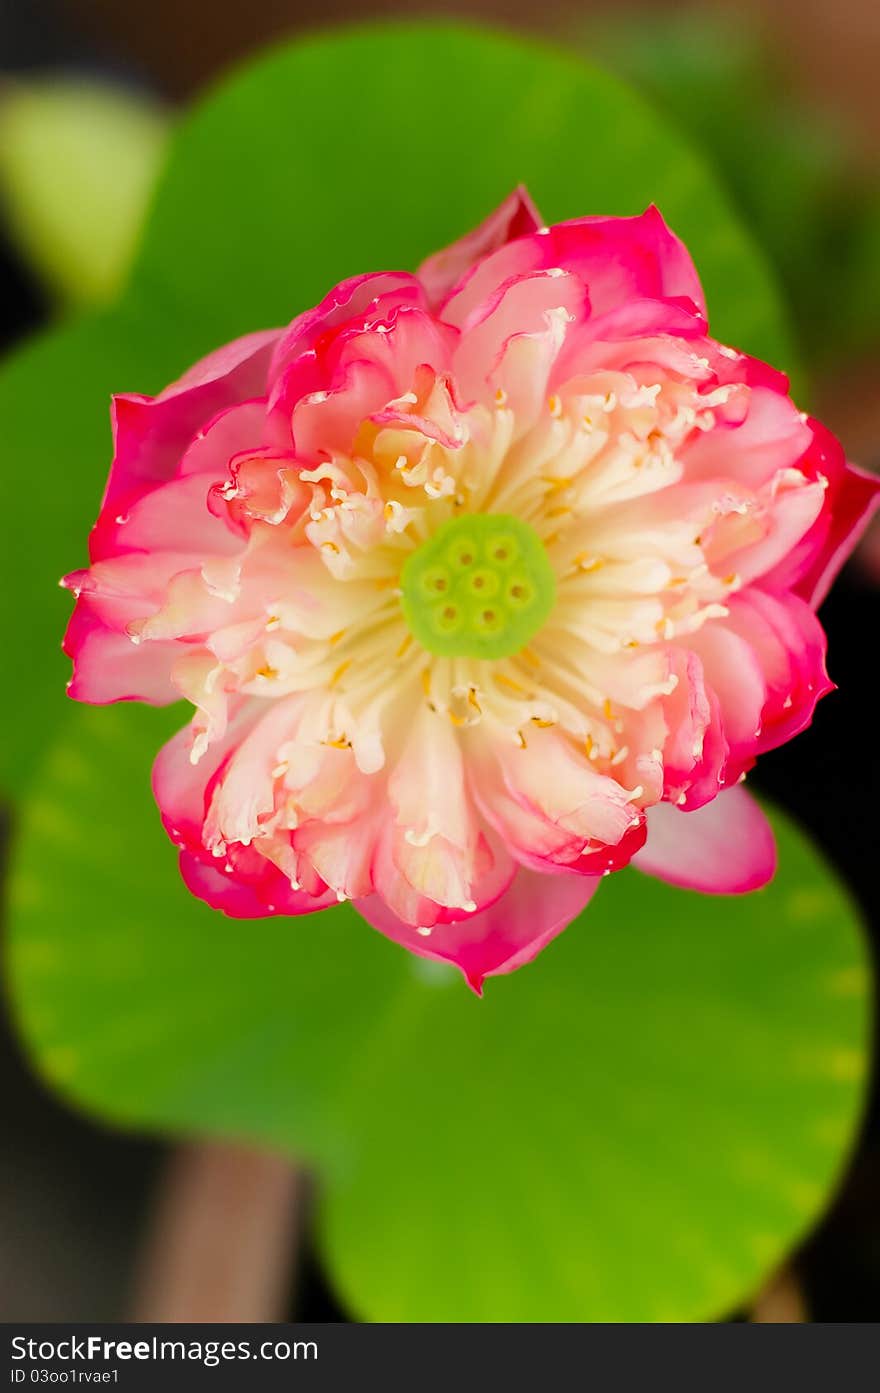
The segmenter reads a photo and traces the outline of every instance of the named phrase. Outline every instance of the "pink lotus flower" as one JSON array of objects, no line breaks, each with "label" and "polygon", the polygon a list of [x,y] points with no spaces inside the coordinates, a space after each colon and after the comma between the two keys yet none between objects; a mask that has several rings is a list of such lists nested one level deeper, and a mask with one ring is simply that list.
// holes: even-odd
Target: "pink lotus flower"
[{"label": "pink lotus flower", "polygon": [[515,192],[477,231],[425,262],[416,275],[394,272],[352,278],[284,330],[253,334],[214,352],[156,398],[124,395],[114,399],[115,460],[91,544],[91,567],[66,578],[78,599],[65,644],[76,665],[70,693],[84,702],[190,700],[194,720],[158,754],[154,790],[191,891],[231,915],[298,914],[351,898],[369,923],[418,954],[456,962],[472,986],[530,960],[589,900],[604,875],[630,862],[683,886],[729,893],[761,886],[774,871],[773,839],[763,815],[738,785],[759,754],[803,730],[829,684],[816,608],[876,499],[876,481],[848,466],[838,442],[791,403],[782,374],[708,337],[702,288],[688,254],[653,207],[638,218],[587,218],[544,228],[525,191]]}]

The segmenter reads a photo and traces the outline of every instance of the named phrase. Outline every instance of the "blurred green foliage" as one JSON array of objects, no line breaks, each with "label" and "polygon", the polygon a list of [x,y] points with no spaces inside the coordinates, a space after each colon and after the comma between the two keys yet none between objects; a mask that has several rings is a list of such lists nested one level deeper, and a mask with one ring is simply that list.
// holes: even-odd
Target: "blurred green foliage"
[{"label": "blurred green foliage", "polygon": [[838,119],[795,96],[783,59],[769,49],[759,27],[732,13],[693,8],[664,10],[629,12],[590,28],[586,46],[653,99],[707,155],[733,195],[741,213],[771,257],[784,287],[808,361],[819,368],[880,343],[880,183],[861,170],[853,154],[853,134]]},{"label": "blurred green foliage", "polygon": [[8,232],[62,305],[77,307],[112,300],[127,277],[148,199],[165,150],[169,121],[153,100],[129,90],[83,80],[54,78],[7,81],[0,91],[0,189]]},{"label": "blurred green foliage", "polygon": [[39,491],[39,526],[9,529],[3,627],[9,651],[27,657],[27,678],[4,683],[5,773],[21,804],[12,871],[11,977],[15,1012],[35,1064],[67,1095],[115,1122],[251,1137],[313,1158],[323,1172],[323,1250],[354,1312],[374,1318],[681,1319],[716,1316],[746,1296],[820,1212],[846,1153],[861,1103],[866,1031],[866,974],[852,908],[814,850],[782,825],[782,867],[773,888],[747,900],[708,901],[626,873],[602,889],[594,907],[533,965],[474,1000],[457,978],[412,958],[368,929],[347,906],[305,920],[227,921],[185,894],[148,789],[149,759],[184,714],[129,707],[89,711],[65,704],[58,642],[68,604],[55,587],[61,572],[80,563],[108,464],[107,398],[111,390],[154,391],[224,338],[288,320],[350,272],[408,265],[469,228],[522,180],[550,220],[591,212],[635,213],[654,200],[693,249],[719,335],[791,369],[792,345],[767,266],[704,165],[673,130],[616,81],[550,48],[453,26],[394,26],[313,39],[270,53],[213,92],[178,129],[127,291],[119,305],[28,344],[0,376],[6,471]]},{"label": "blurred green foliage", "polygon": [[748,897],[713,898],[673,889],[629,869],[609,878],[584,914],[531,965],[508,977],[489,980],[482,1002],[469,993],[456,970],[414,958],[370,929],[348,904],[304,919],[228,920],[187,895],[148,792],[149,767],[158,742],[179,724],[180,711],[79,708],[51,751],[22,816],[12,872],[9,968],[15,1009],[31,1058],[65,1096],[112,1122],[244,1138],[281,1147],[318,1165],[321,1182],[320,1239],[329,1272],[354,1315],[373,1320],[690,1320],[722,1316],[751,1294],[815,1220],[839,1174],[859,1110],[865,1071],[870,981],[854,909],[815,847],[776,816],[781,868],[770,888]]}]

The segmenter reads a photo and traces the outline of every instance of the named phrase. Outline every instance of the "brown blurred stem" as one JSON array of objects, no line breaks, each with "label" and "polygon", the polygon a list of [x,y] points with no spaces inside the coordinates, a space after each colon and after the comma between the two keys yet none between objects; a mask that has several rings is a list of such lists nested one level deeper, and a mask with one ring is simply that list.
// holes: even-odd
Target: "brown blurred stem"
[{"label": "brown blurred stem", "polygon": [[305,1175],[280,1157],[235,1144],[193,1143],[180,1146],[170,1154],[160,1179],[136,1271],[130,1318],[136,1321],[167,1322],[269,1322],[285,1320],[294,1275],[295,1257],[301,1236],[306,1187]]},{"label": "brown blurred stem", "polygon": [[753,1306],[751,1318],[754,1323],[803,1323],[808,1321],[808,1314],[803,1293],[795,1271],[790,1267],[782,1267],[766,1285],[758,1295]]}]

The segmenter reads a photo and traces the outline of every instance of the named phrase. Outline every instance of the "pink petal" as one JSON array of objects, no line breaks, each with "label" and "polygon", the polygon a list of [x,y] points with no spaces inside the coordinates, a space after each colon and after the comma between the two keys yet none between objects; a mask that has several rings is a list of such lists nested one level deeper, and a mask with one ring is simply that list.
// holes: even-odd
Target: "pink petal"
[{"label": "pink petal", "polygon": [[706,366],[706,322],[691,302],[667,298],[629,300],[599,316],[594,314],[571,326],[554,368],[553,386],[562,386],[570,379],[593,371],[638,369],[650,364],[658,378],[669,371],[697,382],[710,379],[710,373]]},{"label": "pink petal", "polygon": [[[155,487],[132,505],[127,512],[110,521],[110,515],[104,515],[99,556],[96,548],[92,547],[92,560],[97,561],[125,550],[195,552],[197,558],[232,554],[240,549],[241,543],[224,522],[208,510],[208,497],[211,481],[200,474],[174,478],[166,484]],[[222,480],[228,477],[225,466],[217,477]]]},{"label": "pink petal", "polygon": [[263,862],[263,874],[256,885],[241,878],[238,866],[230,875],[214,864],[186,852],[180,854],[180,871],[185,884],[191,893],[232,918],[261,918],[276,914],[297,915],[314,912],[336,903],[336,894],[328,893],[316,897],[301,891],[292,890],[286,878],[269,862]]},{"label": "pink petal", "polygon": [[772,594],[752,585],[730,600],[729,624],[749,645],[760,664],[766,686],[766,695],[756,736],[755,752],[760,753],[778,746],[802,731],[810,724],[817,702],[834,688],[825,669],[826,638],[820,622],[808,604],[796,594]]},{"label": "pink petal", "polygon": [[[456,381],[463,396],[468,399],[484,396],[510,344],[526,335],[553,334],[554,319],[560,324],[559,345],[569,323],[582,321],[588,312],[586,289],[582,281],[569,274],[553,275],[543,270],[506,281],[486,302],[479,305],[474,318],[466,323],[453,361]],[[514,385],[504,380],[503,372],[497,383],[506,389]],[[512,409],[522,411],[525,404],[512,400]]]},{"label": "pink petal", "polygon": [[500,740],[492,747],[497,773],[485,766],[473,790],[488,821],[495,827],[518,860],[533,856],[554,859],[564,865],[576,863],[586,853],[598,848],[602,861],[599,870],[616,867],[615,851],[622,843],[630,848],[624,855],[625,863],[641,839],[638,808],[616,780],[596,771],[586,754],[553,730],[535,730],[524,749]]},{"label": "pink petal", "polygon": [[439,371],[447,368],[455,331],[435,321],[418,305],[398,304],[394,298],[387,305],[381,301],[370,310],[381,331],[357,321],[321,338],[313,349],[294,358],[277,377],[269,403],[269,442],[284,446],[292,445],[291,418],[297,454],[304,458],[322,458],[332,449],[350,450],[353,436],[363,420],[386,407],[391,400],[411,392],[417,371],[427,365]]},{"label": "pink petal", "polygon": [[677,686],[663,701],[663,711],[668,734],[663,750],[664,794],[672,804],[684,799],[683,807],[696,808],[716,797],[722,787],[730,748],[723,734],[720,704],[714,692],[707,690],[703,666],[697,654],[681,652],[675,654]]},{"label": "pink petal", "polygon": [[782,470],[799,465],[812,440],[811,429],[790,399],[776,391],[755,386],[752,390],[746,416],[740,421],[698,434],[683,455],[688,480],[733,478],[740,484],[756,489],[770,480]]},{"label": "pink petal", "polygon": [[335,893],[323,889],[317,896],[292,888],[288,877],[252,847],[230,846],[225,856],[215,857],[204,846],[205,819],[214,786],[260,724],[261,703],[253,700],[238,707],[223,737],[212,743],[200,761],[194,766],[189,757],[195,731],[193,724],[178,732],[160,751],[154,763],[152,780],[154,793],[166,831],[180,851],[180,869],[186,884],[193,894],[233,917],[255,918],[277,913],[292,915],[311,912],[336,903]]},{"label": "pink petal", "polygon": [[768,683],[759,654],[748,638],[743,637],[727,624],[715,622],[705,624],[702,629],[690,637],[689,644],[701,660],[706,689],[717,699],[723,735],[734,763],[752,760],[758,752],[764,707],[768,697]]},{"label": "pink petal", "polygon": [[221,346],[200,360],[160,393],[156,400],[165,402],[204,387],[214,387],[224,383],[223,395],[230,401],[263,394],[265,386],[266,369],[272,353],[283,332],[280,328],[250,333]]},{"label": "pink petal", "polygon": [[78,597],[64,638],[63,651],[74,660],[74,674],[67,691],[76,699],[102,704],[122,700],[141,700],[154,704],[165,704],[180,697],[171,680],[171,668],[180,651],[173,643],[135,644],[128,633],[129,623],[146,620],[159,606],[170,576],[194,560],[178,553],[131,552],[96,564],[91,570],[72,573],[61,582]]},{"label": "pink petal", "polygon": [[207,810],[207,791],[218,770],[258,722],[261,712],[260,702],[253,700],[241,704],[228,726],[223,738],[212,743],[197,764],[191,763],[190,754],[197,731],[192,723],[177,732],[158,752],[152,769],[152,788],[166,831],[178,847],[199,853],[204,851],[202,831]]},{"label": "pink petal", "polygon": [[118,395],[113,399],[114,459],[102,508],[120,512],[149,488],[172,477],[188,444],[212,417],[234,404],[265,394],[269,361],[280,331],[274,330],[248,335],[221,348],[191,368],[186,375],[155,398],[130,394]]},{"label": "pink petal", "polygon": [[363,329],[376,322],[381,322],[397,307],[404,305],[424,306],[425,299],[422,287],[415,277],[406,272],[377,272],[353,277],[340,283],[314,308],[297,317],[278,339],[269,374],[271,386],[270,399],[274,405],[280,380],[295,361],[313,352],[318,341],[332,330],[334,337],[352,327]]},{"label": "pink petal", "polygon": [[633,217],[591,217],[560,224],[545,255],[575,270],[588,284],[594,314],[603,314],[632,298],[675,299],[690,301],[704,318],[706,309],[702,286],[690,255],[683,243],[671,230],[656,207],[650,205],[641,215]]},{"label": "pink petal", "polygon": [[293,847],[295,852],[305,856],[316,874],[337,893],[348,899],[355,899],[370,894],[373,888],[371,874],[375,842],[374,819],[361,816],[350,822],[330,822],[314,819],[299,826],[293,833]]},{"label": "pink petal", "polygon": [[197,434],[187,448],[181,460],[180,475],[208,475],[212,481],[226,478],[230,460],[242,452],[259,446],[262,442],[266,427],[267,402],[262,398],[238,402],[222,410],[201,424]]},{"label": "pink petal", "polygon": [[356,908],[373,927],[418,955],[457,965],[476,994],[481,996],[484,977],[510,972],[530,961],[581,912],[598,887],[601,877],[542,875],[521,867],[507,891],[487,908],[455,922],[434,925],[430,935],[420,935],[418,929],[398,919],[378,895],[357,901]]},{"label": "pink petal", "polygon": [[586,284],[593,315],[604,315],[636,299],[685,301],[705,317],[705,298],[693,263],[682,242],[672,233],[655,207],[636,217],[589,217],[562,223],[507,244],[484,259],[458,285],[441,308],[444,320],[457,326],[472,318],[478,306],[511,279],[539,271],[559,269],[574,274]]},{"label": "pink petal", "polygon": [[776,851],[772,829],[762,809],[739,784],[697,810],[684,812],[667,803],[658,804],[647,811],[648,839],[646,845],[633,859],[633,865],[674,885],[713,894],[738,894],[760,888],[772,878],[776,868]]},{"label": "pink petal", "polygon": [[[440,923],[446,924],[468,915],[466,910],[438,903],[413,881],[424,883],[423,866],[411,856],[415,849],[406,844],[406,829],[387,818],[377,835],[371,871],[373,887],[394,918],[400,918],[415,932],[415,926],[431,928]],[[486,910],[505,895],[516,873],[516,864],[500,840],[489,833],[479,837],[469,857],[469,893],[478,913]],[[453,872],[461,867],[461,853],[442,837],[431,838],[433,855],[452,863]]]},{"label": "pink petal", "polygon": [[174,644],[134,645],[128,636],[109,627],[96,612],[92,597],[83,594],[78,602],[64,638],[63,651],[74,660],[74,673],[68,685],[68,694],[74,699],[96,704],[105,704],[121,700],[135,700],[160,705],[179,700],[180,694],[171,681],[170,672],[176,653]]},{"label": "pink petal", "polygon": [[849,464],[839,443],[818,421],[810,420],[814,435],[814,447],[807,460],[816,474],[828,481],[828,503],[824,512],[798,549],[781,563],[773,578],[774,586],[794,587],[815,610],[822,603],[834,579],[860,539],[880,503],[880,477]]},{"label": "pink petal", "polygon": [[478,261],[511,241],[535,232],[542,226],[542,220],[525,187],[520,185],[476,228],[449,246],[431,256],[422,263],[416,274],[425,288],[430,305],[436,306],[447,297],[452,289]]}]

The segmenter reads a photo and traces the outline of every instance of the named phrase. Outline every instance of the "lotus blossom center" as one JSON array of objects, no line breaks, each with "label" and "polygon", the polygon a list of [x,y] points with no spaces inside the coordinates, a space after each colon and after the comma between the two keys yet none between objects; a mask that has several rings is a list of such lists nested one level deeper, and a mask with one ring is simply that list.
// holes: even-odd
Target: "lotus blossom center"
[{"label": "lotus blossom center", "polygon": [[547,619],[555,602],[556,578],[541,540],[533,528],[515,516],[480,514],[452,518],[406,559],[401,576],[403,610],[411,631],[425,649],[440,656],[497,659],[512,656],[524,647]]},{"label": "lotus blossom center", "polygon": [[165,827],[178,847],[188,888],[239,919],[309,912],[351,899],[370,924],[420,955],[456,962],[472,985],[527,962],[587,904],[600,879],[631,861],[680,885],[732,894],[764,883],[773,870],[772,834],[737,785],[760,754],[803,730],[827,685],[824,635],[813,611],[878,496],[878,481],[849,469],[839,444],[790,400],[784,376],[709,337],[702,290],[687,253],[653,208],[633,219],[590,217],[547,228],[521,189],[480,227],[411,274],[385,271],[349,279],[281,331],[257,332],[218,349],[154,399],[129,393],[114,400],[115,457],[87,569],[65,578],[78,603],[64,644],[76,663],[70,694],[84,701],[192,702],[194,719],[160,754],[152,776]]}]

